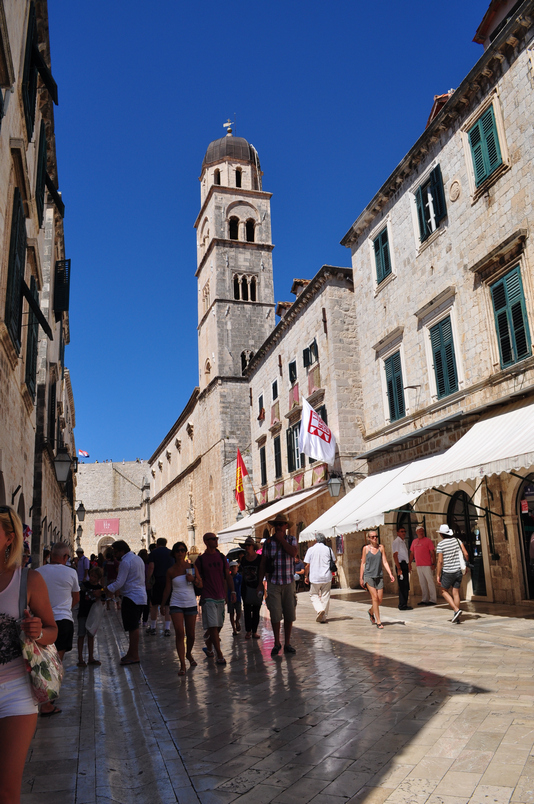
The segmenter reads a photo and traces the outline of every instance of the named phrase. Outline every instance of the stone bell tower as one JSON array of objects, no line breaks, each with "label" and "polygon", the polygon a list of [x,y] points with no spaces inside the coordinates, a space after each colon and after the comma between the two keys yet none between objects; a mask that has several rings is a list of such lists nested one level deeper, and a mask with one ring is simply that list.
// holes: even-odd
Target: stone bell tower
[{"label": "stone bell tower", "polygon": [[199,386],[201,391],[216,377],[241,377],[247,363],[275,326],[270,204],[271,194],[262,190],[262,176],[257,150],[243,138],[234,136],[229,127],[226,136],[211,143],[204,157],[201,174],[201,208],[195,224],[197,235],[198,326],[199,342]]}]

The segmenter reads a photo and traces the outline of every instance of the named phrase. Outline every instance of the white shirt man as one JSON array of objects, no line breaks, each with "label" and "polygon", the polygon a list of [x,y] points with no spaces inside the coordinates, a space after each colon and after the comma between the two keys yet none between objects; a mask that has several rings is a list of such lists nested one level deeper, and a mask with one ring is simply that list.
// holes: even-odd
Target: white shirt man
[{"label": "white shirt man", "polygon": [[70,547],[65,543],[61,542],[55,544],[51,552],[50,563],[39,567],[36,571],[40,573],[44,579],[47,587],[54,618],[58,626],[58,634],[55,644],[61,658],[63,659],[64,653],[72,649],[74,627],[72,609],[78,602],[80,589],[77,574],[75,570],[65,565],[70,555]]},{"label": "white shirt man", "polygon": [[310,599],[317,613],[316,622],[326,623],[329,606],[332,577],[332,572],[330,568],[330,562],[333,557],[332,549],[326,543],[325,535],[319,532],[316,536],[316,543],[308,549],[304,558],[305,566],[305,583],[310,585]]},{"label": "white shirt man", "polygon": [[121,657],[120,664],[127,665],[139,663],[139,622],[142,612],[142,608],[147,602],[147,596],[145,584],[145,566],[143,560],[132,552],[128,544],[123,540],[118,540],[112,545],[115,556],[120,562],[117,578],[113,583],[107,585],[108,593],[114,593],[120,590],[123,596],[121,614],[124,630],[129,634],[129,645],[127,653]]}]

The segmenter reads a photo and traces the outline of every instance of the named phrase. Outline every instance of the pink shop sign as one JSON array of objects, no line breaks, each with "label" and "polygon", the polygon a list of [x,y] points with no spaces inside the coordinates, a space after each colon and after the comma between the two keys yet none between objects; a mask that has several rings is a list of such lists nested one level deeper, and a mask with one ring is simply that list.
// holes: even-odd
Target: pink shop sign
[{"label": "pink shop sign", "polygon": [[119,530],[120,518],[115,518],[113,519],[99,519],[95,520],[95,535],[119,535]]}]

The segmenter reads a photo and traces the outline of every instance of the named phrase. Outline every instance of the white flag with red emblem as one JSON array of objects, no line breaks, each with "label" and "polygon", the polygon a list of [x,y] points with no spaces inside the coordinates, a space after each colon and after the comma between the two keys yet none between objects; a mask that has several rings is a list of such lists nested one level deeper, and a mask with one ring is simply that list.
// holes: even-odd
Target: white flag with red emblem
[{"label": "white flag with red emblem", "polygon": [[317,460],[323,461],[331,465],[335,462],[336,441],[332,432],[321,418],[305,399],[302,399],[303,406],[299,438],[299,448],[300,452]]}]

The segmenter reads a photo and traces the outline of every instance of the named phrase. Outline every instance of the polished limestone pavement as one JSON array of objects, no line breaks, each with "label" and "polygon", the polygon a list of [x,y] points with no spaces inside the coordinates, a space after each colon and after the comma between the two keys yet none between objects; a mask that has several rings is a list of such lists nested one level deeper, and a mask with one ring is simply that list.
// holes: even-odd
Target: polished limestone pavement
[{"label": "polished limestone pavement", "polygon": [[459,625],[452,625],[448,607],[421,608],[399,613],[395,597],[385,600],[382,632],[369,623],[365,592],[337,592],[333,597],[328,624],[317,624],[307,593],[300,593],[293,642],[298,654],[271,659],[273,640],[264,606],[260,641],[233,638],[228,622],[222,632],[227,667],[218,666],[202,654],[202,628],[197,624],[196,666],[179,678],[173,638],[141,634],[142,664],[123,668],[117,663],[126,643],[117,612],[106,612],[95,646],[102,667],[78,669],[74,650],[68,657],[60,702],[63,714],[40,720],[28,757],[22,789],[23,804],[140,804],[249,802],[255,804],[339,804],[350,801],[371,804],[533,804],[534,796],[534,609],[471,604]]}]

